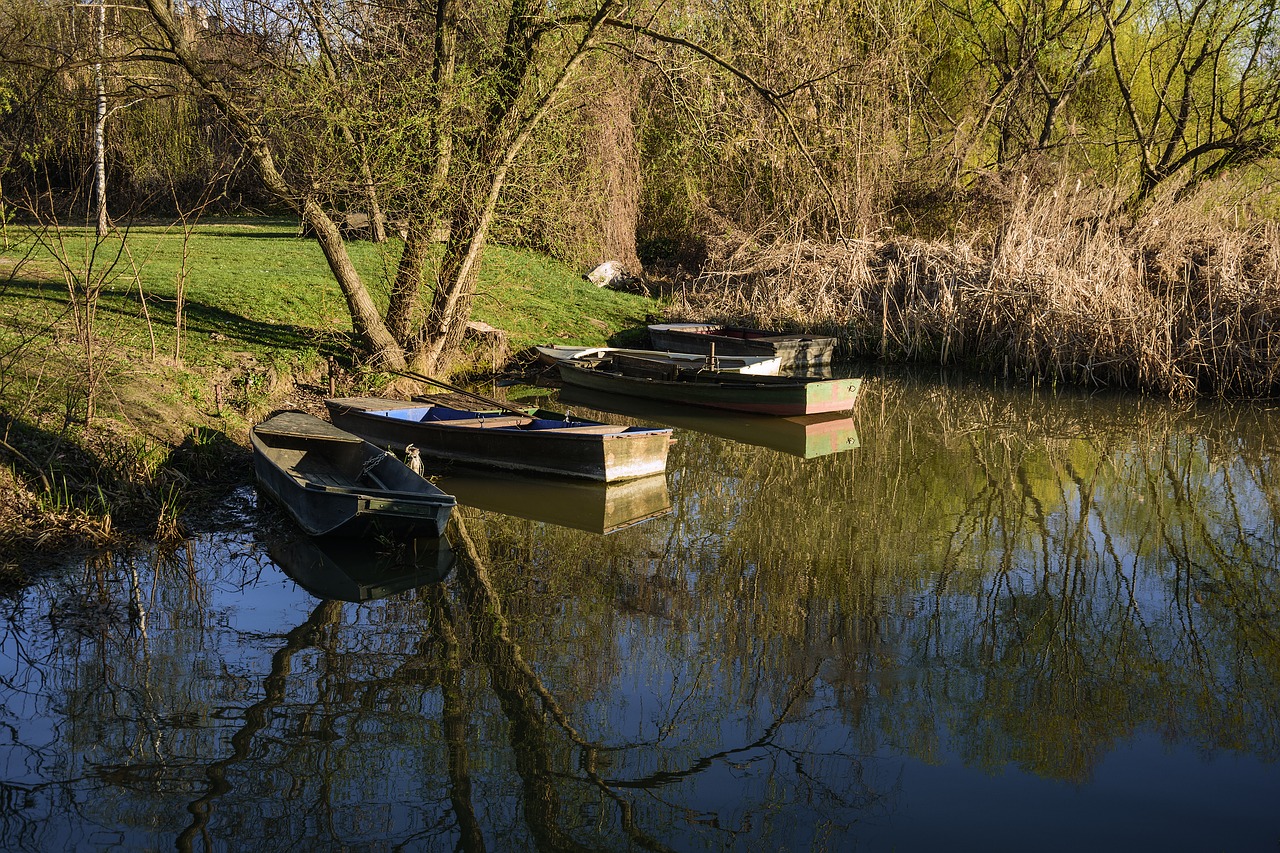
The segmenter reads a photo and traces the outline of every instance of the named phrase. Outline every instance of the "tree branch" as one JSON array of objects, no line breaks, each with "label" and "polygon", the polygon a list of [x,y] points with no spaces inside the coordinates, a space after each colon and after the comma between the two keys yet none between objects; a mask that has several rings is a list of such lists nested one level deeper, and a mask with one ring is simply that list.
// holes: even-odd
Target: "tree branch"
[{"label": "tree branch", "polygon": [[842,212],[828,181],[801,137],[789,113],[782,102],[784,98],[810,84],[803,84],[788,90],[785,94],[773,90],[739,67],[703,46],[688,39],[660,32],[644,25],[611,16],[603,22],[608,26],[637,33],[656,41],[681,47],[707,59],[743,82],[763,98],[783,120],[793,141],[797,145],[822,187],[835,217],[839,234],[843,237],[844,225]]}]

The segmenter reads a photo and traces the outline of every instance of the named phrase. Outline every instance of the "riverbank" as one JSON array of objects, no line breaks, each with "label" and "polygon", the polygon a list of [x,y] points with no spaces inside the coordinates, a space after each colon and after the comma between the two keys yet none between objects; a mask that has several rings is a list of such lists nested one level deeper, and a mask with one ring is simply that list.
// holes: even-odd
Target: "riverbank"
[{"label": "riverbank", "polygon": [[[298,238],[296,223],[271,219],[213,221],[189,228],[150,226],[129,228],[125,240],[96,241],[84,229],[9,230],[9,241],[0,251],[0,457],[0,541],[0,587],[40,555],[138,540],[178,541],[232,489],[250,482],[247,428],[275,407],[313,405],[331,386],[348,395],[378,391],[390,377],[368,372],[351,355],[350,322],[340,293],[315,242]],[[494,246],[486,254],[474,319],[502,332],[472,339],[464,368],[479,376],[520,363],[522,350],[546,342],[600,346],[625,330],[638,328],[660,304],[642,296],[594,287],[568,266],[529,252]],[[352,254],[377,299],[384,299],[401,247],[395,240],[385,244],[353,243]]]},{"label": "riverbank", "polygon": [[1236,207],[1200,200],[1153,208],[1135,222],[1116,212],[1116,198],[1065,186],[1060,190],[1014,198],[994,229],[939,241],[891,236],[833,244],[803,243],[760,244],[742,236],[713,241],[705,273],[676,295],[670,310],[675,319],[704,320],[819,332],[838,337],[844,358],[957,366],[1028,382],[1138,391],[1179,399],[1202,397],[1269,398],[1280,395],[1280,222],[1270,218],[1241,225]]},{"label": "riverbank", "polygon": [[[469,343],[472,377],[520,368],[522,351],[541,343],[599,345],[635,336],[649,318],[706,319],[835,334],[845,358],[952,365],[1038,383],[1126,389],[1184,398],[1209,395],[1260,398],[1280,393],[1280,286],[1280,226],[1273,222],[1242,227],[1188,206],[1158,210],[1134,224],[1087,213],[1106,207],[1098,198],[1066,191],[1017,201],[996,233],[933,242],[899,237],[831,244],[758,245],[745,238],[714,239],[705,272],[656,299],[590,286],[577,271],[531,253],[494,246],[486,255],[474,318],[494,329]],[[350,322],[341,296],[314,241],[299,239],[293,222],[260,219],[130,229],[127,241],[98,242],[76,228],[25,234],[0,252],[0,390],[0,487],[16,496],[0,508],[0,568],[18,569],[16,554],[113,543],[127,537],[176,541],[229,490],[248,481],[247,429],[274,407],[313,403],[332,389],[347,394],[378,392],[390,377],[366,372],[351,356]],[[353,243],[351,253],[378,300],[384,298],[401,246]]]}]

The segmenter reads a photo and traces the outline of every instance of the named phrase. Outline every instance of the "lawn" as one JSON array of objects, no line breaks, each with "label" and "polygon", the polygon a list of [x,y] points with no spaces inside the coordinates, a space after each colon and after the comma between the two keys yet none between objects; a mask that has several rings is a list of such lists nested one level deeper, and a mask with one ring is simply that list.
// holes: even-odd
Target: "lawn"
[{"label": "lawn", "polygon": [[[207,414],[226,400],[249,395],[283,376],[317,371],[330,354],[347,361],[351,325],[344,300],[315,241],[298,237],[297,222],[280,219],[234,219],[203,222],[193,229],[158,226],[133,227],[120,236],[97,242],[91,232],[75,227],[43,232],[10,228],[8,244],[0,248],[0,408],[25,412],[39,396],[46,416],[50,406],[72,407],[77,388],[96,376],[105,412],[171,421],[185,402]],[[513,353],[544,342],[601,345],[640,327],[658,304],[640,296],[595,288],[569,266],[528,251],[494,245],[486,252],[474,307],[474,318],[506,331]],[[355,241],[348,248],[376,299],[384,300],[402,245],[394,239],[383,245]],[[72,310],[70,281],[82,299],[86,281],[101,291],[92,322],[97,351],[86,352],[76,326],[89,314]],[[179,337],[174,328],[178,282],[185,282],[184,330]]]}]

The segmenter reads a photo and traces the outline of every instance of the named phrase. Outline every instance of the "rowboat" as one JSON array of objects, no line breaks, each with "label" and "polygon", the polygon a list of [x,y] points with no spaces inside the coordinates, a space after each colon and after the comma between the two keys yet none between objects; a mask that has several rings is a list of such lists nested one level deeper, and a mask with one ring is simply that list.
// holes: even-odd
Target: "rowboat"
[{"label": "rowboat", "polygon": [[380,533],[399,537],[440,536],[457,501],[377,447],[310,414],[290,411],[278,414],[250,429],[256,477],[262,489],[291,515],[308,534],[359,536]]},{"label": "rowboat", "polygon": [[447,577],[456,559],[447,538],[418,538],[372,550],[366,540],[338,537],[313,538],[297,534],[268,538],[266,545],[267,554],[292,580],[309,593],[318,599],[358,602],[377,600],[403,591],[441,582]]},{"label": "rowboat", "polygon": [[455,408],[431,403],[399,401],[375,397],[332,398],[325,401],[333,423],[384,448],[402,452],[412,443],[423,456],[475,465],[610,482],[646,476],[665,471],[671,433],[669,428],[611,425],[542,410],[485,412]]},{"label": "rowboat", "polygon": [[461,505],[538,522],[600,534],[610,534],[670,514],[672,510],[665,474],[658,474],[612,483],[585,480],[523,475],[513,472],[473,469],[454,466],[438,480],[438,484],[456,497]]},{"label": "rowboat", "polygon": [[[861,446],[855,421],[848,411],[784,417],[694,407],[650,399],[587,390],[579,387],[564,387],[558,395],[562,404],[603,412],[615,413],[648,422],[702,433],[807,459],[855,450]],[[448,488],[463,503],[467,502],[460,493]]]},{"label": "rowboat", "polygon": [[781,367],[781,358],[777,356],[753,355],[717,355],[683,352],[603,347],[580,347],[540,346],[534,348],[541,362],[554,365],[563,360],[597,358],[609,354],[629,355],[691,368],[705,367],[722,371],[758,375],[776,375]]},{"label": "rowboat", "polygon": [[629,356],[611,355],[599,359],[562,361],[558,366],[561,379],[567,384],[587,389],[669,402],[769,415],[792,416],[849,410],[857,399],[861,379],[821,379],[781,376],[750,376],[712,371],[684,369]]},{"label": "rowboat", "polygon": [[674,323],[648,325],[650,345],[657,350],[670,350],[688,353],[708,354],[714,349],[717,356],[758,356],[779,357],[782,369],[791,370],[828,364],[833,360],[836,341],[835,337],[800,334],[708,323]]}]

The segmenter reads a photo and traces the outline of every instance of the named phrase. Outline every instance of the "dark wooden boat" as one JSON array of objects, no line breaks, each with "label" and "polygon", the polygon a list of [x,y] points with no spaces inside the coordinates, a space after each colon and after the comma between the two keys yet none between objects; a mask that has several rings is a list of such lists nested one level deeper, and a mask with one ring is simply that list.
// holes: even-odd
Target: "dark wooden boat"
[{"label": "dark wooden boat", "polygon": [[317,538],[294,534],[273,537],[267,540],[267,553],[287,575],[310,594],[320,599],[359,602],[380,599],[403,591],[441,582],[448,576],[455,562],[455,554],[446,538],[421,538],[392,543],[375,549],[365,540],[340,537]]},{"label": "dark wooden boat", "polygon": [[360,536],[378,533],[401,537],[440,537],[456,501],[392,456],[358,437],[304,412],[283,412],[251,428],[251,439],[256,477],[263,490],[285,508],[308,534]]},{"label": "dark wooden boat", "polygon": [[855,404],[861,379],[822,379],[780,376],[753,376],[704,370],[692,370],[621,355],[613,355],[591,360],[575,360],[558,363],[559,374],[565,383],[586,389],[668,402],[768,415],[797,416],[849,410]]},{"label": "dark wooden boat", "polygon": [[371,397],[326,399],[332,423],[382,447],[401,452],[411,443],[424,456],[498,468],[611,482],[664,473],[672,430],[666,428],[623,426],[569,418],[563,414],[537,410],[524,414],[512,411],[493,413],[459,409],[431,403],[400,401]]},{"label": "dark wooden boat", "polygon": [[799,334],[707,323],[672,323],[647,326],[652,349],[705,354],[713,352],[719,356],[777,356],[783,370],[801,370],[805,368],[830,364],[834,357],[836,341],[835,337]]},{"label": "dark wooden boat", "polygon": [[[577,408],[618,414],[679,429],[687,429],[808,459],[854,450],[861,446],[854,418],[847,412],[841,412],[782,417],[694,407],[656,400],[588,390],[577,387],[564,387],[560,393],[561,403]],[[460,502],[466,502],[459,493]]]}]

